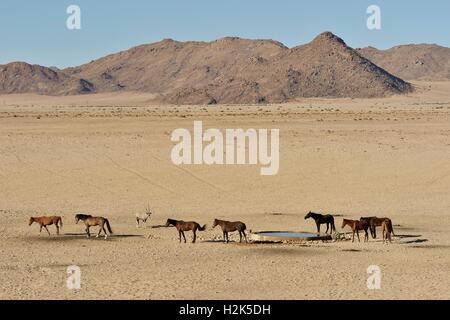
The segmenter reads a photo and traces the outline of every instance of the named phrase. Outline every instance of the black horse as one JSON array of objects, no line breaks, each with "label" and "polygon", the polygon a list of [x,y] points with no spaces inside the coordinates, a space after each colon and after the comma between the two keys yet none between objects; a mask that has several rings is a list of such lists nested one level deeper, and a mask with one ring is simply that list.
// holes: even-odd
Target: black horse
[{"label": "black horse", "polygon": [[305,220],[309,218],[310,218],[314,219],[317,227],[317,232],[320,233],[320,225],[322,224],[326,224],[327,226],[326,233],[328,233],[328,231],[331,224],[331,228],[330,235],[333,231],[337,231],[336,230],[334,222],[334,218],[333,216],[328,214],[326,215],[318,214],[310,211],[304,218]]}]

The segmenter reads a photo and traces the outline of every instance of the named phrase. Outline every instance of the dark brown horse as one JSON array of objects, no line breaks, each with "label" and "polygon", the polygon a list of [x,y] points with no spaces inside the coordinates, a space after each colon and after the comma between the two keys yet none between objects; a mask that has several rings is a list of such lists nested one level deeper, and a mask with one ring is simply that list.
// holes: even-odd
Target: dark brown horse
[{"label": "dark brown horse", "polygon": [[47,227],[49,225],[55,224],[57,232],[56,230],[57,235],[59,235],[59,228],[62,228],[63,224],[62,222],[62,218],[59,216],[43,216],[41,217],[30,217],[29,222],[29,226],[30,226],[35,222],[39,223],[40,227],[40,234],[41,232],[43,227],[45,228],[49,235],[50,235],[50,233]]},{"label": "dark brown horse", "polygon": [[326,224],[327,226],[326,233],[328,233],[329,228],[331,225],[330,235],[333,231],[337,231],[336,230],[334,222],[334,218],[333,216],[328,214],[326,215],[318,214],[310,211],[304,218],[305,220],[309,218],[311,218],[315,221],[317,229],[317,233],[320,233],[320,225],[322,224]]},{"label": "dark brown horse", "polygon": [[382,223],[387,220],[390,222],[391,228],[391,234],[395,236],[392,226],[392,220],[386,217],[382,218],[379,218],[375,216],[372,217],[361,217],[360,220],[365,220],[369,222],[370,230],[372,237],[374,240],[377,236],[376,235],[376,227],[381,226],[382,226]]},{"label": "dark brown horse", "polygon": [[109,222],[107,218],[101,217],[94,217],[90,215],[82,214],[76,214],[75,218],[75,222],[76,224],[81,220],[83,221],[86,227],[85,232],[86,230],[87,236],[88,237],[90,237],[90,232],[89,228],[92,226],[100,226],[100,228],[96,237],[99,237],[100,234],[103,229],[105,236],[105,240],[107,237],[107,232],[106,234],[105,224],[110,234],[112,234],[113,233]]},{"label": "dark brown horse", "polygon": [[353,220],[343,219],[342,228],[341,226],[342,229],[347,225],[351,227],[352,231],[352,242],[354,242],[354,237],[356,232],[358,239],[359,243],[360,242],[359,231],[364,229],[365,233],[364,242],[368,241],[369,235],[368,237],[369,222],[365,220]]},{"label": "dark brown horse", "polygon": [[244,223],[240,221],[233,222],[216,219],[215,219],[213,223],[212,229],[213,228],[214,228],[218,225],[220,226],[223,232],[224,240],[224,242],[229,242],[228,232],[232,232],[237,231],[239,232],[240,240],[240,244],[242,241],[242,234],[244,237],[247,244],[247,238],[245,233],[246,227],[245,223]]},{"label": "dark brown horse", "polygon": [[184,232],[192,230],[193,232],[193,239],[192,243],[195,243],[196,239],[196,234],[197,230],[202,231],[206,230],[206,225],[202,226],[196,222],[191,221],[189,222],[182,221],[180,220],[168,219],[165,226],[169,228],[170,225],[175,226],[179,234],[179,240],[181,243],[181,237],[182,235],[186,244],[186,240]]}]

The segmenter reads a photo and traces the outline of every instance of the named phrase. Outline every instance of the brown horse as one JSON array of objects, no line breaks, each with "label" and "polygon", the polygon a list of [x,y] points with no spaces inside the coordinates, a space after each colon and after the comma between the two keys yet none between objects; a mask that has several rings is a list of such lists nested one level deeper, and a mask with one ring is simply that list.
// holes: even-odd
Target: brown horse
[{"label": "brown horse", "polygon": [[185,236],[184,231],[188,231],[192,230],[193,232],[193,239],[192,243],[195,243],[196,239],[196,230],[203,231],[206,229],[206,225],[202,226],[196,222],[191,221],[189,222],[182,221],[180,220],[168,219],[165,226],[168,227],[171,225],[175,227],[179,233],[179,240],[181,243],[181,237],[182,235],[186,244],[186,240]]},{"label": "brown horse", "polygon": [[50,235],[50,233],[47,227],[49,225],[55,224],[57,232],[57,235],[59,235],[59,228],[62,228],[63,224],[62,222],[62,218],[59,216],[43,216],[41,217],[30,217],[29,222],[29,226],[30,226],[35,222],[39,223],[40,227],[40,234],[41,232],[43,227],[45,228],[49,235]]},{"label": "brown horse", "polygon": [[317,233],[320,233],[320,225],[322,224],[326,224],[327,226],[326,233],[328,233],[329,227],[331,227],[330,234],[334,231],[336,231],[335,225],[334,222],[334,218],[333,216],[328,214],[326,215],[318,214],[310,211],[309,213],[305,215],[304,219],[312,218],[315,221],[317,229]]},{"label": "brown horse", "polygon": [[392,242],[391,237],[391,232],[393,235],[393,230],[392,223],[390,219],[384,219],[386,220],[382,221],[381,227],[382,229],[382,233],[383,243],[386,242],[387,244],[387,241]]},{"label": "brown horse", "polygon": [[368,237],[369,222],[365,220],[359,221],[361,220],[353,220],[343,219],[342,227],[340,228],[344,228],[347,225],[351,227],[352,231],[352,242],[354,242],[354,237],[356,232],[358,239],[360,243],[359,230],[364,230],[365,232],[364,242],[368,241],[369,235]]},{"label": "brown horse", "polygon": [[105,239],[107,238],[107,234],[105,228],[105,224],[110,234],[114,233],[112,232],[110,224],[107,218],[101,217],[94,217],[90,215],[82,214],[76,214],[75,219],[75,223],[77,224],[81,219],[85,224],[86,228],[85,230],[87,234],[87,237],[90,237],[90,232],[89,228],[92,226],[100,226],[100,228],[97,235],[96,234],[97,239],[103,229],[105,235]]},{"label": "brown horse", "polygon": [[228,243],[229,241],[228,232],[232,232],[237,231],[239,232],[240,240],[240,244],[242,241],[242,234],[244,237],[247,244],[247,238],[245,233],[246,227],[245,223],[244,223],[240,221],[233,222],[215,219],[213,223],[212,229],[213,228],[214,228],[218,225],[220,226],[223,232],[224,240],[224,242]]},{"label": "brown horse", "polygon": [[371,234],[374,239],[376,238],[376,227],[378,226],[382,226],[382,223],[386,220],[388,220],[390,222],[392,235],[394,235],[395,236],[393,228],[391,219],[387,218],[388,217],[380,218],[374,216],[372,217],[361,217],[360,220],[364,220],[368,221],[370,226],[370,230]]}]

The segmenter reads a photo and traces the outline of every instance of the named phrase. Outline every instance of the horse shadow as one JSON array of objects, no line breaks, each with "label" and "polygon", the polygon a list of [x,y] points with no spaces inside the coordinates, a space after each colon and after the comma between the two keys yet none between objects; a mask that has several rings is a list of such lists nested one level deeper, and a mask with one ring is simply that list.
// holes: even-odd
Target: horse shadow
[{"label": "horse shadow", "polygon": [[[96,235],[92,235],[88,239],[86,233],[63,233],[59,235],[53,234],[49,235],[34,236],[30,237],[34,240],[39,241],[73,241],[82,239],[101,240],[105,241],[104,235],[100,235],[97,239]],[[113,240],[116,238],[120,239],[121,238],[144,238],[144,235],[132,234],[113,234],[108,236],[107,240]]]},{"label": "horse shadow", "polygon": [[427,239],[417,239],[415,240],[406,241],[403,243],[408,244],[422,243],[430,241]]},{"label": "horse shadow", "polygon": [[[240,242],[236,240],[230,240],[228,243],[229,244],[235,244],[242,245],[256,243],[253,241],[248,240],[248,242],[247,242],[244,241]],[[227,244],[227,242],[224,242],[224,240],[217,239],[214,239],[210,240],[203,240],[198,242],[207,243],[218,243]]]},{"label": "horse shadow", "polygon": [[397,234],[394,236],[401,239],[406,238],[419,238],[423,235],[409,234]]}]

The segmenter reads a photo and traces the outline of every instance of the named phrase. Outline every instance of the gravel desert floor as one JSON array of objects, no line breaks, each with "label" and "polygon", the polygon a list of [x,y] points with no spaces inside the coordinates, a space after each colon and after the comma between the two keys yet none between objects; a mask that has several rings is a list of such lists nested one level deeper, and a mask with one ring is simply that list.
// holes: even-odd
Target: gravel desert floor
[{"label": "gravel desert floor", "polygon": [[[150,97],[137,94],[66,97],[44,97],[29,95],[5,95],[0,97],[0,299],[412,299],[450,299],[450,82],[420,83],[415,94],[378,99],[307,99],[288,104],[248,106],[163,106],[146,104]],[[280,165],[278,175],[261,177],[258,165],[174,165],[169,157],[174,144],[169,137],[176,128],[192,129],[194,120],[202,120],[205,128],[276,128],[280,130]],[[338,231],[349,233],[349,229],[341,230],[342,218],[357,219],[362,216],[387,216],[392,218],[396,235],[391,244],[383,244],[380,238],[364,242],[339,241],[292,243],[239,243],[235,233],[230,244],[221,243],[222,231],[210,228],[214,218],[244,221],[250,231],[272,230],[315,231],[314,222],[302,218],[309,210],[334,214]],[[107,239],[85,237],[83,225],[74,223],[74,214],[79,212],[109,217],[114,234]],[[187,231],[188,244],[179,243],[175,228],[151,228],[165,223],[168,217],[207,224],[207,231],[199,232],[197,244],[188,243],[192,234]],[[48,227],[52,235],[40,234],[38,225],[28,226],[29,216],[62,215],[64,225],[60,236],[56,236],[54,226]],[[81,271],[81,290],[69,290],[66,285],[69,265],[78,265]],[[367,288],[367,268],[372,265],[380,266],[382,288],[373,290]],[[134,215],[144,211],[149,203],[154,212],[145,227],[136,228]]]}]

